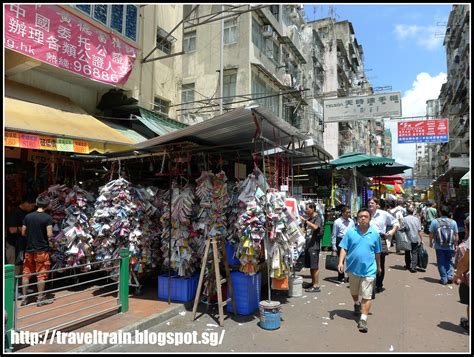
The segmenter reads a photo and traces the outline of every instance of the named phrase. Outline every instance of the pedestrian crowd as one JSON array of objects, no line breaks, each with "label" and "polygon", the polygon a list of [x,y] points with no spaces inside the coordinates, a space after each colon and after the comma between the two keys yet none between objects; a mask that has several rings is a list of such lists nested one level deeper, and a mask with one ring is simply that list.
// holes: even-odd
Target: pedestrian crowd
[{"label": "pedestrian crowd", "polygon": [[[467,305],[467,317],[461,318],[460,325],[469,332],[469,264],[470,246],[469,215],[461,211],[460,207],[452,208],[442,204],[438,209],[435,202],[429,201],[425,204],[410,201],[406,202],[402,199],[385,201],[370,197],[368,207],[360,209],[354,219],[351,218],[350,208],[346,206],[340,207],[341,217],[334,221],[331,240],[332,255],[338,257],[337,274],[337,282],[341,284],[348,282],[354,305],[354,313],[358,318],[358,329],[362,332],[368,332],[367,318],[375,295],[384,292],[383,284],[385,276],[385,259],[389,252],[390,247],[395,246],[396,254],[405,254],[405,269],[411,273],[426,271],[428,260],[428,250],[426,245],[433,249],[439,274],[439,283],[445,285],[453,283],[459,285],[460,304]],[[307,242],[305,252],[305,267],[310,268],[312,281],[306,292],[320,292],[319,279],[319,263],[320,243],[322,234],[321,219],[310,203],[306,211],[307,216],[303,218],[304,226],[307,230]]]}]

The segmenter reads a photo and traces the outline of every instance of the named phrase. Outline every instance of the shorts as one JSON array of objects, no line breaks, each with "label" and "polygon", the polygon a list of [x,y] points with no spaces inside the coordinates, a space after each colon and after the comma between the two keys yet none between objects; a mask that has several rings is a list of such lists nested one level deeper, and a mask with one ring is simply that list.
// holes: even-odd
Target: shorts
[{"label": "shorts", "polygon": [[470,298],[469,286],[463,283],[462,282],[459,286],[459,291],[460,303],[465,305],[469,305],[469,296]]},{"label": "shorts", "polygon": [[366,300],[371,300],[375,282],[375,277],[363,277],[357,276],[349,272],[348,272],[350,291],[351,295],[357,295]]},{"label": "shorts", "polygon": [[[48,275],[47,271],[49,271],[51,266],[49,254],[50,253],[42,251],[44,252],[25,252],[25,256],[23,266],[23,275],[35,273],[43,273],[36,276],[38,281],[43,281],[47,279]],[[32,277],[27,277],[28,279]]]},{"label": "shorts", "polygon": [[307,249],[306,249],[304,254],[305,260],[305,268],[315,269],[319,269],[319,256],[320,250],[315,248],[316,247],[311,247]]}]

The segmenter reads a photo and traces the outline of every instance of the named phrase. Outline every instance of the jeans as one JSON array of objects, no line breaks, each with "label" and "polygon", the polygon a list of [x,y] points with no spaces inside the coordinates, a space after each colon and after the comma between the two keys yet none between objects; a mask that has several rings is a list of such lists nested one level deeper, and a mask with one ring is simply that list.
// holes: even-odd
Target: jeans
[{"label": "jeans", "polygon": [[453,276],[453,272],[452,259],[454,252],[453,250],[445,250],[437,249],[436,252],[438,269],[442,283],[447,283],[448,280],[452,280]]},{"label": "jeans", "polygon": [[418,243],[411,243],[411,250],[409,251],[405,251],[405,263],[407,268],[411,270],[416,270],[418,259],[418,252],[420,244]]}]

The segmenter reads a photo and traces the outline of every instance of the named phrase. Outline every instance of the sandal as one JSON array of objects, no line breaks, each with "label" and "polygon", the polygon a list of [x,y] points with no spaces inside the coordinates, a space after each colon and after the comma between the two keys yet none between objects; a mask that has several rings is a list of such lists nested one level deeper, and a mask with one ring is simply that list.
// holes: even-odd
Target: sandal
[{"label": "sandal", "polygon": [[320,289],[320,287],[315,287],[313,286],[307,289],[305,289],[305,292],[318,292],[322,291]]}]

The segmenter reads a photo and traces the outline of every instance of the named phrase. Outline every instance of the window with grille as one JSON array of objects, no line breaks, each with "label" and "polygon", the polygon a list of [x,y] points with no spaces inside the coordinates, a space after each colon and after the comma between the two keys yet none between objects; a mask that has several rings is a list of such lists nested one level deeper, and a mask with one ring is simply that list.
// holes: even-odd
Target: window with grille
[{"label": "window with grille", "polygon": [[181,102],[182,104],[181,109],[183,109],[182,114],[186,114],[188,110],[193,108],[195,99],[195,86],[194,82],[189,84],[183,84],[181,90]]},{"label": "window with grille", "polygon": [[187,53],[194,52],[196,49],[196,31],[192,31],[184,34],[183,43],[184,41],[184,51]]},{"label": "window with grille", "polygon": [[158,28],[157,31],[156,44],[157,48],[166,54],[171,54],[171,52],[173,44],[172,39],[174,39],[175,38],[171,36],[167,36],[167,32],[160,28]]},{"label": "window with grille", "polygon": [[83,4],[79,5],[72,5],[95,20],[119,33],[124,36],[136,42],[138,33],[138,7],[134,5],[86,5]]},{"label": "window with grille", "polygon": [[154,98],[154,103],[153,110],[162,114],[166,116],[170,115],[169,114],[169,110],[170,102],[157,97]]}]

